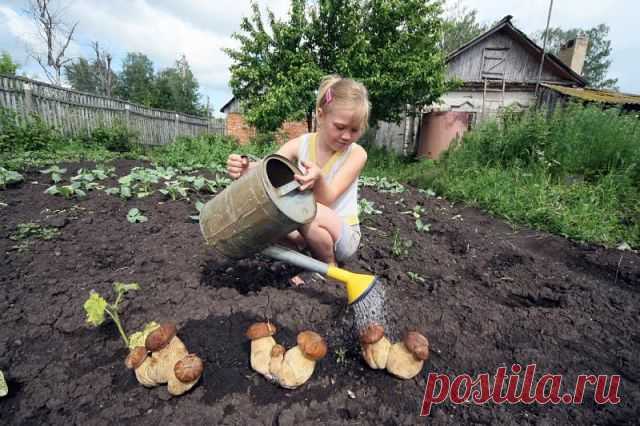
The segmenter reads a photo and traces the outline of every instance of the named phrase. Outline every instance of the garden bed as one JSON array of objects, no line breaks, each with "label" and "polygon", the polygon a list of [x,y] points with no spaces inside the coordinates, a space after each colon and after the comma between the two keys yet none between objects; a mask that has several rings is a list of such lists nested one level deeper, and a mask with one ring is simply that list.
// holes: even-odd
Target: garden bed
[{"label": "garden bed", "polygon": [[[371,424],[413,424],[418,422],[428,372],[449,375],[495,373],[500,366],[536,364],[538,373],[563,374],[563,391],[570,391],[579,374],[620,374],[620,404],[596,405],[590,386],[581,405],[441,404],[433,407],[430,419],[440,423],[635,423],[640,405],[640,331],[640,255],[574,243],[556,236],[524,229],[518,230],[475,209],[467,208],[407,187],[403,192],[381,192],[389,187],[361,187],[361,195],[384,213],[365,216],[361,250],[346,268],[376,273],[386,285],[388,315],[398,333],[413,328],[428,336],[432,353],[422,373],[415,380],[401,381],[384,372],[370,370],[361,359],[353,339],[352,316],[341,284],[315,280],[300,288],[292,288],[286,281],[297,269],[259,256],[237,261],[226,260],[206,247],[197,223],[188,217],[196,213],[192,202],[168,200],[157,191],[145,198],[125,200],[95,189],[81,199],[68,199],[43,193],[51,185],[39,171],[26,172],[24,182],[0,192],[0,366],[9,384],[9,394],[0,400],[0,416],[4,424],[242,424],[292,424],[301,422]],[[113,323],[94,329],[86,325],[83,304],[92,288],[110,298],[113,281],[138,282],[142,289],[127,295],[120,314],[130,334],[152,320],[177,322],[180,339],[206,363],[202,380],[185,396],[172,398],[164,386],[146,390],[123,364],[127,353]],[[267,319],[281,327],[275,338],[290,348],[298,331],[311,328],[326,338],[330,351],[307,384],[295,391],[278,388],[250,369],[246,328],[253,322]],[[51,239],[9,239],[24,222],[60,231]],[[127,212],[135,206],[149,219],[143,223],[128,223]],[[126,175],[138,162],[121,160],[114,162],[118,176]],[[417,231],[414,210],[417,204],[425,209],[417,213],[430,230]],[[67,164],[68,176],[92,163]]]}]

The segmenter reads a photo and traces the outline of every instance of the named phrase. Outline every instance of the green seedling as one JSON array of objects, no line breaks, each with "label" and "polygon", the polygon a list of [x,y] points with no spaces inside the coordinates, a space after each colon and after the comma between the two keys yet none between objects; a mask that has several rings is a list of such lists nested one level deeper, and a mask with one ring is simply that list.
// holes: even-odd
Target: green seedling
[{"label": "green seedling", "polygon": [[435,197],[436,195],[435,191],[434,191],[431,189],[425,189],[427,190],[422,189],[418,189],[418,192],[427,196],[428,197]]},{"label": "green seedling", "polygon": [[56,185],[51,186],[43,192],[50,195],[62,195],[64,198],[69,199],[75,196],[82,197],[86,196],[86,192],[82,189],[81,190],[82,184],[79,182],[74,182],[73,184],[60,186]]},{"label": "green seedling", "polygon": [[34,238],[44,240],[50,240],[55,238],[61,233],[58,229],[51,227],[44,227],[36,223],[30,222],[28,223],[22,223],[17,225],[16,232],[10,235],[9,238],[14,241],[20,241],[25,240],[30,238]]},{"label": "green seedling", "polygon": [[8,170],[0,166],[0,189],[5,189],[8,185],[20,182],[24,180],[24,178],[21,174],[14,171]]},{"label": "green seedling", "polygon": [[55,184],[59,183],[62,179],[62,175],[67,172],[67,168],[61,168],[56,165],[54,165],[44,170],[40,170],[40,173],[45,174],[50,174],[52,182]]},{"label": "green seedling", "polygon": [[416,273],[409,271],[408,270],[407,274],[412,281],[415,282],[419,282],[423,283],[426,282],[426,279],[417,273]]},{"label": "green seedling", "polygon": [[169,182],[165,182],[165,189],[160,189],[159,192],[166,196],[169,196],[171,200],[176,200],[179,198],[188,198],[187,191],[189,189],[181,185],[179,181],[171,181]]},{"label": "green seedling", "polygon": [[398,182],[389,180],[385,177],[374,176],[376,177],[360,177],[360,183],[365,186],[369,186],[373,187],[378,191],[384,193],[401,193],[405,191],[404,186]]},{"label": "green seedling", "polygon": [[340,347],[335,350],[336,359],[336,363],[339,364],[346,364],[347,362],[346,356],[347,352],[348,351],[344,348]]},{"label": "green seedling", "polygon": [[374,206],[374,202],[368,200],[364,198],[360,198],[358,202],[358,214],[361,215],[365,215],[382,214],[382,211],[375,208]]},{"label": "green seedling", "polygon": [[199,214],[204,206],[204,205],[205,204],[200,201],[196,201],[195,206],[196,210],[198,211],[198,215],[194,215],[190,216],[190,219],[197,222],[199,221]]},{"label": "green seedling", "polygon": [[431,228],[431,225],[428,223],[423,223],[421,219],[419,218],[417,218],[415,222],[416,228],[417,231],[422,232],[429,232]]},{"label": "green seedling", "polygon": [[142,215],[141,211],[137,208],[134,208],[130,209],[127,215],[127,220],[131,223],[138,223],[147,222],[148,220],[147,216]]},{"label": "green seedling", "polygon": [[95,327],[101,326],[106,319],[105,314],[109,316],[115,324],[125,344],[125,347],[129,348],[129,339],[123,328],[122,324],[119,317],[119,306],[125,294],[132,290],[139,290],[139,283],[130,283],[114,282],[114,291],[116,294],[116,299],[114,303],[110,304],[97,292],[91,289],[89,298],[84,302],[84,307],[87,317],[86,322]]},{"label": "green seedling", "polygon": [[7,395],[8,393],[8,386],[4,377],[4,375],[2,371],[0,369],[0,397],[3,397]]},{"label": "green seedling", "polygon": [[394,233],[392,245],[391,250],[392,254],[397,257],[405,257],[409,254],[409,250],[413,245],[413,241],[409,240],[403,240],[400,236],[399,230],[396,229]]},{"label": "green seedling", "polygon": [[115,187],[106,189],[105,192],[111,195],[118,195],[121,199],[126,200],[132,197],[132,191],[130,187],[125,185],[121,185],[120,187]]}]

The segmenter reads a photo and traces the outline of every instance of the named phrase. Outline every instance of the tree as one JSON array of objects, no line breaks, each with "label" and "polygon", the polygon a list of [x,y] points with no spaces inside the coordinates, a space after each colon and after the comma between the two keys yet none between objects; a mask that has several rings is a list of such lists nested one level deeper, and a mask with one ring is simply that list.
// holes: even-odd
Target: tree
[{"label": "tree", "polygon": [[464,6],[458,1],[449,11],[448,16],[444,18],[443,27],[443,42],[442,44],[444,52],[448,54],[454,51],[469,41],[488,30],[487,25],[481,24],[477,21],[477,10],[473,9],[469,9]]},{"label": "tree", "polygon": [[[587,30],[577,28],[566,30],[556,27],[549,28],[547,35],[547,41],[548,51],[554,54],[558,54],[562,45],[580,34],[585,34],[589,40],[585,61],[582,74],[590,86],[596,88],[606,88],[617,90],[617,86],[618,79],[612,78],[607,78],[608,71],[611,61],[609,58],[612,50],[610,41],[608,38],[609,27],[603,23],[597,26]],[[544,37],[544,31],[539,31],[532,37],[541,44]]]},{"label": "tree", "polygon": [[185,56],[183,55],[180,59],[176,61],[175,67],[164,69],[156,76],[155,81],[154,99],[152,105],[154,107],[178,111],[190,114],[201,114],[201,109],[198,102],[199,98],[199,85],[190,68]]},{"label": "tree", "polygon": [[59,10],[52,11],[50,7],[50,0],[31,0],[29,4],[28,12],[37,27],[39,36],[46,46],[46,54],[42,52],[31,52],[31,56],[36,60],[43,70],[51,83],[57,85],[61,85],[62,81],[62,72],[64,65],[72,60],[65,57],[65,53],[73,37],[74,32],[78,23],[74,23],[70,28],[64,23],[61,17],[63,11]]},{"label": "tree", "polygon": [[12,76],[16,74],[17,69],[20,68],[18,64],[14,63],[9,53],[3,51],[0,57],[0,74],[8,75]]},{"label": "tree", "polygon": [[98,94],[98,83],[96,73],[93,64],[89,62],[86,58],[78,58],[78,59],[64,66],[64,70],[65,76],[70,85],[76,90],[91,93]]},{"label": "tree", "polygon": [[269,32],[266,30],[258,6],[252,3],[252,16],[241,20],[241,32],[233,35],[240,43],[239,49],[224,49],[232,60],[230,84],[236,97],[243,103],[248,121],[260,130],[275,130],[285,120],[306,114],[308,119],[314,108],[315,94],[321,76],[332,73],[338,73],[360,80],[368,87],[372,104],[371,121],[384,120],[397,120],[406,109],[406,105],[424,105],[435,101],[448,87],[445,79],[444,56],[438,46],[442,32],[440,1],[409,0],[318,0],[314,1],[292,0],[288,20],[278,20],[268,11]]},{"label": "tree", "polygon": [[154,73],[152,61],[145,55],[141,53],[132,53],[128,53],[123,61],[122,69],[118,76],[118,85],[115,91],[116,95],[125,99],[142,104],[149,107],[153,102],[153,93]]}]

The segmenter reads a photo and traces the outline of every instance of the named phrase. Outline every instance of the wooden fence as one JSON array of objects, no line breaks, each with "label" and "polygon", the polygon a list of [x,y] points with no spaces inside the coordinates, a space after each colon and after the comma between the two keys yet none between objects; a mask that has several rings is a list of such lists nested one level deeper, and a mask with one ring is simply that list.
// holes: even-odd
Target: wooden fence
[{"label": "wooden fence", "polygon": [[25,119],[33,113],[37,114],[47,123],[54,126],[68,136],[90,135],[91,130],[101,126],[112,126],[117,123],[121,123],[138,135],[139,142],[146,145],[162,145],[170,143],[178,136],[195,136],[205,134],[225,134],[225,120],[221,119],[198,117],[170,111],[148,108],[122,100],[76,91],[21,77],[6,76],[0,75],[0,107],[11,109],[17,112],[19,118]]}]

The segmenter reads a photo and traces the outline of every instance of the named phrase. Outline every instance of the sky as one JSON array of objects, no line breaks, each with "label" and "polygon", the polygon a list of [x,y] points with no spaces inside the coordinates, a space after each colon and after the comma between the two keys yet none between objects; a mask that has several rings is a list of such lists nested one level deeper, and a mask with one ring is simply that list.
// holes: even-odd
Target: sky
[{"label": "sky", "polygon": [[[228,84],[230,59],[222,50],[226,47],[237,48],[239,44],[230,36],[239,30],[241,18],[250,14],[250,0],[51,0],[53,7],[68,25],[78,22],[74,38],[67,51],[69,57],[92,57],[91,42],[96,41],[114,57],[113,68],[118,71],[127,52],[140,52],[150,57],[157,71],[172,66],[181,55],[185,55],[200,85],[201,101],[205,105],[208,99],[213,110],[216,111],[233,96]],[[554,0],[550,25],[565,28],[590,28],[604,22],[610,27],[609,37],[612,45],[610,77],[619,78],[618,85],[621,91],[640,94],[640,74],[637,70],[637,60],[640,56],[640,32],[637,28],[640,17],[640,3],[636,0]],[[28,0],[0,0],[0,51],[7,51],[21,67],[19,72],[36,79],[46,80],[43,72],[28,52],[42,51],[43,43],[39,40],[36,29],[26,13]],[[492,23],[509,14],[514,16],[512,23],[528,34],[544,29],[550,0],[448,0],[449,7],[457,2],[470,9],[477,9],[480,22]],[[263,11],[268,7],[277,17],[286,17],[290,0],[257,0]]]}]

